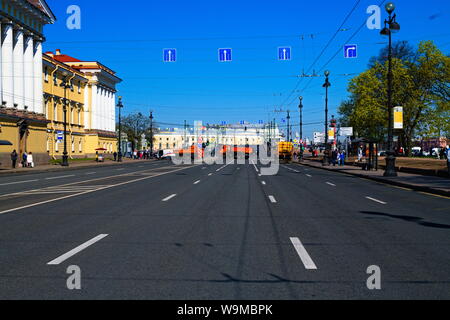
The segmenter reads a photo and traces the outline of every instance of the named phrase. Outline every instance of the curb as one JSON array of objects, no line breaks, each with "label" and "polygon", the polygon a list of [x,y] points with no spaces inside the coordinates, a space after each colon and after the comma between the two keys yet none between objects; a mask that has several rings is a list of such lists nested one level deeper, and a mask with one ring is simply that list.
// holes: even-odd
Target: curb
[{"label": "curb", "polygon": [[[138,163],[133,161],[125,162],[116,162],[105,164],[95,164],[82,166],[68,167],[65,168],[57,165],[54,166],[54,168],[42,169],[38,169],[30,171],[23,171],[19,170],[15,171],[3,171],[5,172],[0,171],[0,176],[13,176],[29,174],[36,174],[50,172],[62,172],[79,170],[86,169],[98,168],[118,166],[121,165],[125,165],[133,163]],[[147,161],[155,161],[153,160],[144,160]]]},{"label": "curb", "polygon": [[423,186],[413,185],[406,183],[378,177],[368,176],[362,174],[345,172],[339,171],[333,169],[329,169],[325,167],[320,167],[305,163],[296,163],[296,164],[318,169],[350,175],[370,180],[383,183],[405,188],[411,189],[415,191],[424,192],[441,196],[450,197],[450,191],[446,191],[429,187]]}]

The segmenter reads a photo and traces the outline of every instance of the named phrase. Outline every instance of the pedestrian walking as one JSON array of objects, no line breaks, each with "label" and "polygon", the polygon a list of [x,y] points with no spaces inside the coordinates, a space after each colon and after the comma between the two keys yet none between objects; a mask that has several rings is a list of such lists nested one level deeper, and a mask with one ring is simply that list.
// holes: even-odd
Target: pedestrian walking
[{"label": "pedestrian walking", "polygon": [[362,162],[361,161],[363,157],[363,149],[361,145],[358,149],[358,162]]},{"label": "pedestrian walking", "polygon": [[114,156],[114,160],[116,163],[117,159],[118,153],[116,152],[115,151],[113,155]]},{"label": "pedestrian walking", "polygon": [[34,166],[33,155],[31,151],[27,156],[27,167],[33,168]]},{"label": "pedestrian walking", "polygon": [[345,165],[346,156],[345,151],[342,151],[340,154],[340,165],[343,166]]},{"label": "pedestrian walking", "polygon": [[23,168],[27,167],[27,156],[28,156],[26,152],[27,151],[25,151],[22,156],[22,166]]},{"label": "pedestrian walking", "polygon": [[13,150],[13,152],[11,154],[12,168],[14,169],[16,168],[17,158],[18,160],[18,155],[16,151],[17,150]]},{"label": "pedestrian walking", "polygon": [[447,162],[448,172],[450,175],[450,145],[448,145],[446,150]]}]

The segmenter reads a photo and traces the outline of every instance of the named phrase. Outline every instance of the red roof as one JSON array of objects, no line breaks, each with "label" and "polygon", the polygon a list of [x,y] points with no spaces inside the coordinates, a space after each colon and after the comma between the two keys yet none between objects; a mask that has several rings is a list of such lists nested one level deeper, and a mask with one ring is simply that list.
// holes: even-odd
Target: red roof
[{"label": "red roof", "polygon": [[58,54],[60,55],[53,55],[53,58],[58,61],[61,62],[65,63],[66,62],[83,62],[80,60],[75,58],[68,55],[62,54]]}]

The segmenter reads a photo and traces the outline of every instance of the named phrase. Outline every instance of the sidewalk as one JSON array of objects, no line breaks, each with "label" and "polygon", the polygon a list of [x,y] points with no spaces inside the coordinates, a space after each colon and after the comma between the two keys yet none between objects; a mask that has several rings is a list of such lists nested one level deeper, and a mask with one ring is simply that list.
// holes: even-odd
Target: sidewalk
[{"label": "sidewalk", "polygon": [[75,161],[71,163],[69,159],[69,167],[63,167],[60,165],[49,164],[47,165],[41,165],[34,168],[27,168],[5,169],[0,169],[0,175],[11,174],[27,174],[38,173],[51,172],[68,171],[87,168],[93,168],[114,166],[126,164],[130,164],[139,162],[156,161],[154,160],[134,160],[127,158],[123,158],[123,162],[116,162],[109,160],[103,163],[98,163],[94,161],[79,162]]},{"label": "sidewalk", "polygon": [[397,186],[411,189],[419,191],[450,197],[450,179],[414,174],[399,172],[398,177],[388,178],[383,176],[384,170],[372,171],[364,171],[359,167],[347,165],[339,167],[338,166],[334,167],[332,165],[328,167],[323,167],[321,162],[316,160],[311,160],[305,159],[302,164],[306,166],[332,171],[338,172],[372,180]]}]

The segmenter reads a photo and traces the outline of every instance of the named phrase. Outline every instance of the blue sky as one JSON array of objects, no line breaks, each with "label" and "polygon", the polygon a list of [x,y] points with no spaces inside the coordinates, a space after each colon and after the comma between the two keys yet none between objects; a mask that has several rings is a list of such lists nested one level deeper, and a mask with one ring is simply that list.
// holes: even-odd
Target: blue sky
[{"label": "blue sky", "polygon": [[[348,74],[363,72],[371,55],[376,55],[386,41],[377,31],[363,27],[349,43],[359,45],[359,59],[343,59],[342,47],[367,19],[366,9],[369,5],[379,4],[381,0],[361,0],[344,27],[348,31],[341,31],[315,65],[311,65],[354,6],[357,0],[289,1],[251,1],[241,0],[216,1],[174,0],[170,1],[46,0],[59,20],[55,25],[47,26],[45,30],[47,41],[44,46],[45,52],[60,49],[64,53],[86,60],[97,60],[111,68],[125,81],[117,87],[128,112],[140,111],[146,114],[152,109],[158,121],[177,124],[199,120],[210,123],[268,120],[275,118],[279,121],[285,117],[285,113],[274,113],[274,109],[292,110],[293,123],[298,123],[298,96],[304,96],[304,117],[306,136],[311,137],[313,131],[322,131],[323,125],[314,123],[323,122],[324,97],[323,78],[301,79],[296,77],[311,67],[322,74],[324,66],[331,71],[330,114],[336,114],[340,103],[347,95]],[[409,41],[415,45],[422,40],[433,40],[446,53],[450,53],[450,2],[446,0],[413,1],[409,0],[396,0],[398,20],[402,28],[396,39]],[[82,30],[69,30],[66,26],[68,5],[77,5],[81,8]],[[178,48],[178,61],[174,63],[162,63],[162,48]],[[217,48],[233,48],[233,63],[218,63]],[[277,48],[281,46],[292,46],[293,56],[291,61],[277,61]],[[339,54],[325,66],[338,50]],[[387,17],[383,9],[381,18]]]}]

